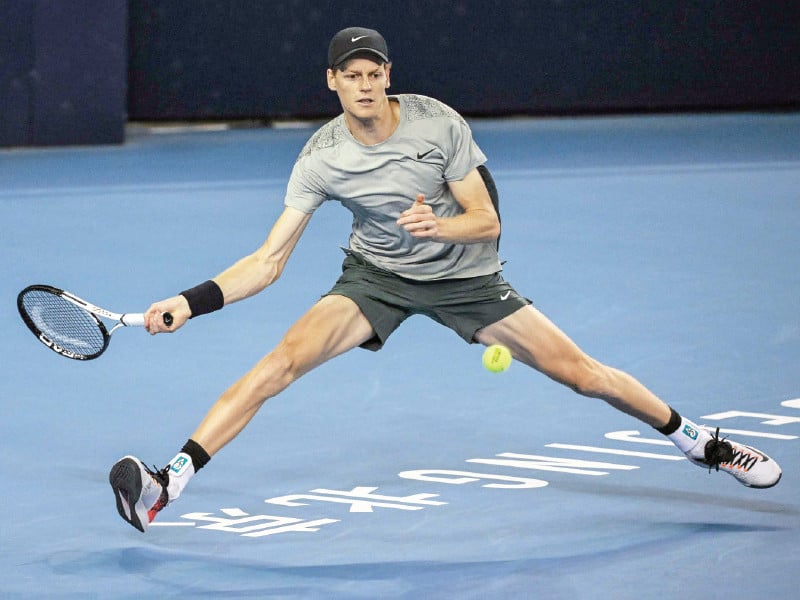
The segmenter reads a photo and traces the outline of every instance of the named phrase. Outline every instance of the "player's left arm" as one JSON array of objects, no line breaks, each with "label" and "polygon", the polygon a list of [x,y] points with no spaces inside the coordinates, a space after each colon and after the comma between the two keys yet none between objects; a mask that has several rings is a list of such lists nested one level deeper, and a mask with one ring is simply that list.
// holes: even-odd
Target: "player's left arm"
[{"label": "player's left arm", "polygon": [[458,204],[462,207],[464,213],[451,217],[437,217],[430,206],[425,204],[423,195],[419,194],[413,206],[401,214],[398,224],[403,227],[414,237],[452,243],[473,243],[495,241],[500,233],[500,223],[483,179],[477,169],[473,169],[462,180],[448,182],[449,187]]}]

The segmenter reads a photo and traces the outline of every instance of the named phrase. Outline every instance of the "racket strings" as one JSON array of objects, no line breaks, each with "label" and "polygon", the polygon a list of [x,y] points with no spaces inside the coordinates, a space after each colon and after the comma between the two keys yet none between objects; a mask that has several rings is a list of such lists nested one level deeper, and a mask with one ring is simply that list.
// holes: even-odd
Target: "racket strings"
[{"label": "racket strings", "polygon": [[38,329],[49,341],[70,352],[78,355],[91,356],[103,351],[107,343],[107,334],[103,325],[94,316],[57,295],[41,290],[31,290],[22,297],[22,305],[29,318]]}]

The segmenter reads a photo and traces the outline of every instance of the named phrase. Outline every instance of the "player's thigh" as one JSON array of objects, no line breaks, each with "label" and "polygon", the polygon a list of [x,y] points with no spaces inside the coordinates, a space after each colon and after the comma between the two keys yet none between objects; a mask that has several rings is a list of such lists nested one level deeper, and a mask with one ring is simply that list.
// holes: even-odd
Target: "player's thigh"
[{"label": "player's thigh", "polygon": [[497,343],[508,347],[515,359],[525,363],[559,382],[575,387],[584,387],[587,378],[592,377],[597,366],[596,361],[587,355],[562,331],[544,315],[532,306],[525,306],[503,319],[480,330],[475,336],[477,341],[485,345]]},{"label": "player's thigh", "polygon": [[330,359],[363,343],[374,335],[372,326],[355,303],[347,297],[336,295],[327,295],[322,298],[307,311],[287,332],[274,353],[291,362],[290,368],[299,376]]}]

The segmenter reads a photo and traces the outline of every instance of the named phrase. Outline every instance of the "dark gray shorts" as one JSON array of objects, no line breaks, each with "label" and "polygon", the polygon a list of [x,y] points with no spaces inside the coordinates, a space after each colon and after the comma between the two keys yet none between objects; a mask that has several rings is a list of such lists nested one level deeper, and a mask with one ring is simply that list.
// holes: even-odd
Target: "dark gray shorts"
[{"label": "dark gray shorts", "polygon": [[351,251],[346,250],[347,255],[342,266],[342,275],[327,295],[341,295],[349,298],[357,304],[375,331],[376,336],[362,344],[363,348],[375,351],[380,349],[394,330],[408,317],[415,314],[423,314],[453,330],[468,343],[474,343],[474,336],[477,331],[504,318],[531,302],[518,294],[498,273],[465,279],[452,279],[426,282],[403,278],[370,263]]}]

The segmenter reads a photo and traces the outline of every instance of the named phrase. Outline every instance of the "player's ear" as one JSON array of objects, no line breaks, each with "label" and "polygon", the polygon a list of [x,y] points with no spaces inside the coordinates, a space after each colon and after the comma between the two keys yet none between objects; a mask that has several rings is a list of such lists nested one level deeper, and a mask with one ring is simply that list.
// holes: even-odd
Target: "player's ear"
[{"label": "player's ear", "polygon": [[334,70],[329,68],[327,71],[327,80],[328,88],[332,91],[336,91],[336,83],[335,74]]},{"label": "player's ear", "polygon": [[385,63],[384,68],[385,68],[386,80],[386,89],[387,89],[391,86],[390,79],[391,63]]}]

